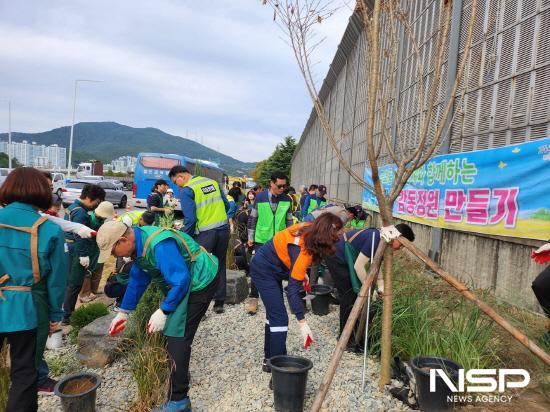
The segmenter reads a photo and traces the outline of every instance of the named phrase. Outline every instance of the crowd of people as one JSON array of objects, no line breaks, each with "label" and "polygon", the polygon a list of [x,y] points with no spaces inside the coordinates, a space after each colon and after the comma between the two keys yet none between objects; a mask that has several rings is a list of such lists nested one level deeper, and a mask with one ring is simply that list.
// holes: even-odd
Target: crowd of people
[{"label": "crowd of people", "polygon": [[[244,309],[251,315],[256,315],[261,298],[266,315],[262,369],[269,373],[268,358],[285,353],[289,320],[284,301],[283,282],[287,282],[286,295],[302,336],[304,349],[315,342],[314,333],[307,324],[302,301],[303,291],[310,291],[310,283],[319,282],[319,268],[326,268],[321,280],[335,288],[340,308],[340,334],[346,323],[360,288],[367,276],[366,268],[382,239],[394,250],[401,249],[400,236],[414,242],[415,236],[410,226],[401,222],[390,229],[372,226],[372,217],[360,206],[344,206],[329,202],[325,185],[300,186],[298,193],[290,186],[288,177],[282,172],[273,172],[266,188],[257,186],[246,192],[238,181],[225,193],[218,182],[202,176],[195,176],[183,166],[174,166],[168,174],[176,193],[165,179],[156,181],[147,200],[147,211],[126,211],[117,217],[113,205],[105,200],[105,191],[97,185],[87,183],[78,199],[61,213],[61,201],[52,194],[51,176],[34,168],[20,167],[11,172],[0,190],[0,341],[10,343],[11,381],[7,411],[36,411],[38,393],[51,394],[56,381],[51,378],[43,355],[47,337],[69,323],[78,301],[86,303],[98,296],[105,262],[114,255],[117,270],[106,280],[103,293],[116,300],[114,317],[107,333],[115,337],[122,332],[148,286],[154,282],[165,295],[147,325],[147,333],[163,333],[167,339],[167,350],[171,362],[170,389],[166,403],[154,410],[164,412],[192,410],[189,392],[189,364],[194,336],[212,301],[214,314],[223,313],[226,296],[226,258],[231,233],[238,240],[234,248],[235,262],[250,278],[250,288]],[[548,273],[547,269],[532,285],[548,316]],[[161,227],[161,219],[179,204],[184,217],[182,228]],[[384,286],[381,277],[373,289],[375,299],[384,297]],[[356,340],[352,339],[348,351],[359,352]],[[538,249],[539,254],[550,250],[550,244]]]}]

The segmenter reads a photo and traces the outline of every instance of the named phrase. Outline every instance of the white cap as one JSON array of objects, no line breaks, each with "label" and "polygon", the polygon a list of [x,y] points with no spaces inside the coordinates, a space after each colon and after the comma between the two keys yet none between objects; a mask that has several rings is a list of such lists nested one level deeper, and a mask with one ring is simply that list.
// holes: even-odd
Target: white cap
[{"label": "white cap", "polygon": [[98,259],[98,263],[104,263],[108,259],[111,254],[112,249],[116,242],[125,234],[128,229],[128,226],[122,222],[118,221],[108,221],[101,226],[97,232],[96,241],[99,248],[100,252]]}]

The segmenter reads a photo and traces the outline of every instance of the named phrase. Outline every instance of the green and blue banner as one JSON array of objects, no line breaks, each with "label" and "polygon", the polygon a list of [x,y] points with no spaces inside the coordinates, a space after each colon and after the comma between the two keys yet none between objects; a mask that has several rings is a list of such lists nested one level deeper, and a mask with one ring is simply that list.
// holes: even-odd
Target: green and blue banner
[{"label": "green and blue banner", "polygon": [[[492,149],[436,156],[413,173],[394,204],[393,215],[398,218],[437,227],[504,236],[546,240],[550,238],[550,137],[541,140]],[[393,184],[397,167],[392,164],[380,168],[379,173],[384,189],[388,194]],[[366,209],[378,211],[378,205],[375,195],[366,189],[363,195],[363,205]],[[371,169],[367,167],[365,174],[365,181],[372,184]]]}]

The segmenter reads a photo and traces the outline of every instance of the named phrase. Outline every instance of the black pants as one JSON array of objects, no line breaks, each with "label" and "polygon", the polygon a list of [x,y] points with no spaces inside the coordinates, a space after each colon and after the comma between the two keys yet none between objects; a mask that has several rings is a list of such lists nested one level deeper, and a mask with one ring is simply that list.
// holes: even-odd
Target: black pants
[{"label": "black pants", "polygon": [[11,367],[10,376],[11,384],[9,392],[6,412],[26,412],[37,411],[38,406],[37,401],[37,371],[35,365],[36,339],[36,329],[23,331],[0,333],[0,348],[3,347],[5,337],[10,345],[10,357]]},{"label": "black pants", "polygon": [[195,334],[200,322],[207,310],[210,303],[216,292],[217,286],[216,279],[211,284],[201,291],[191,293],[188,302],[186,328],[184,337],[167,337],[167,350],[172,361],[173,365],[171,376],[171,392],[168,399],[176,401],[182,400],[188,396],[189,384],[189,366],[191,354],[191,348]]},{"label": "black pants", "polygon": [[196,236],[195,240],[209,252],[218,258],[219,262],[217,277],[218,279],[218,287],[214,298],[217,304],[223,304],[226,298],[226,257],[230,234],[229,227],[223,227],[221,228],[208,230],[200,233]]},{"label": "black pants", "polygon": [[74,311],[79,294],[82,288],[82,285],[73,285],[69,283],[67,285],[63,304],[64,314],[64,320],[69,321],[73,311]]},{"label": "black pants", "polygon": [[535,279],[532,284],[532,288],[534,293],[536,297],[543,309],[545,314],[550,318],[550,266],[549,266],[541,272]]},{"label": "black pants", "polygon": [[349,276],[348,265],[335,257],[325,258],[325,262],[332,276],[335,286],[338,291],[340,303],[340,334],[342,333],[353,306],[358,295],[353,290]]}]

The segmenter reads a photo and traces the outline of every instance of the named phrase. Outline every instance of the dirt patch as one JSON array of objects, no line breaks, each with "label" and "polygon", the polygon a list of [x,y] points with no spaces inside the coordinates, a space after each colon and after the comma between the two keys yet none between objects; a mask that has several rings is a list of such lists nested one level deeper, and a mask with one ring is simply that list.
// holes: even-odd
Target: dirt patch
[{"label": "dirt patch", "polygon": [[84,393],[92,389],[95,385],[90,379],[86,378],[81,378],[72,380],[66,384],[63,388],[62,393],[68,395],[76,395]]}]

